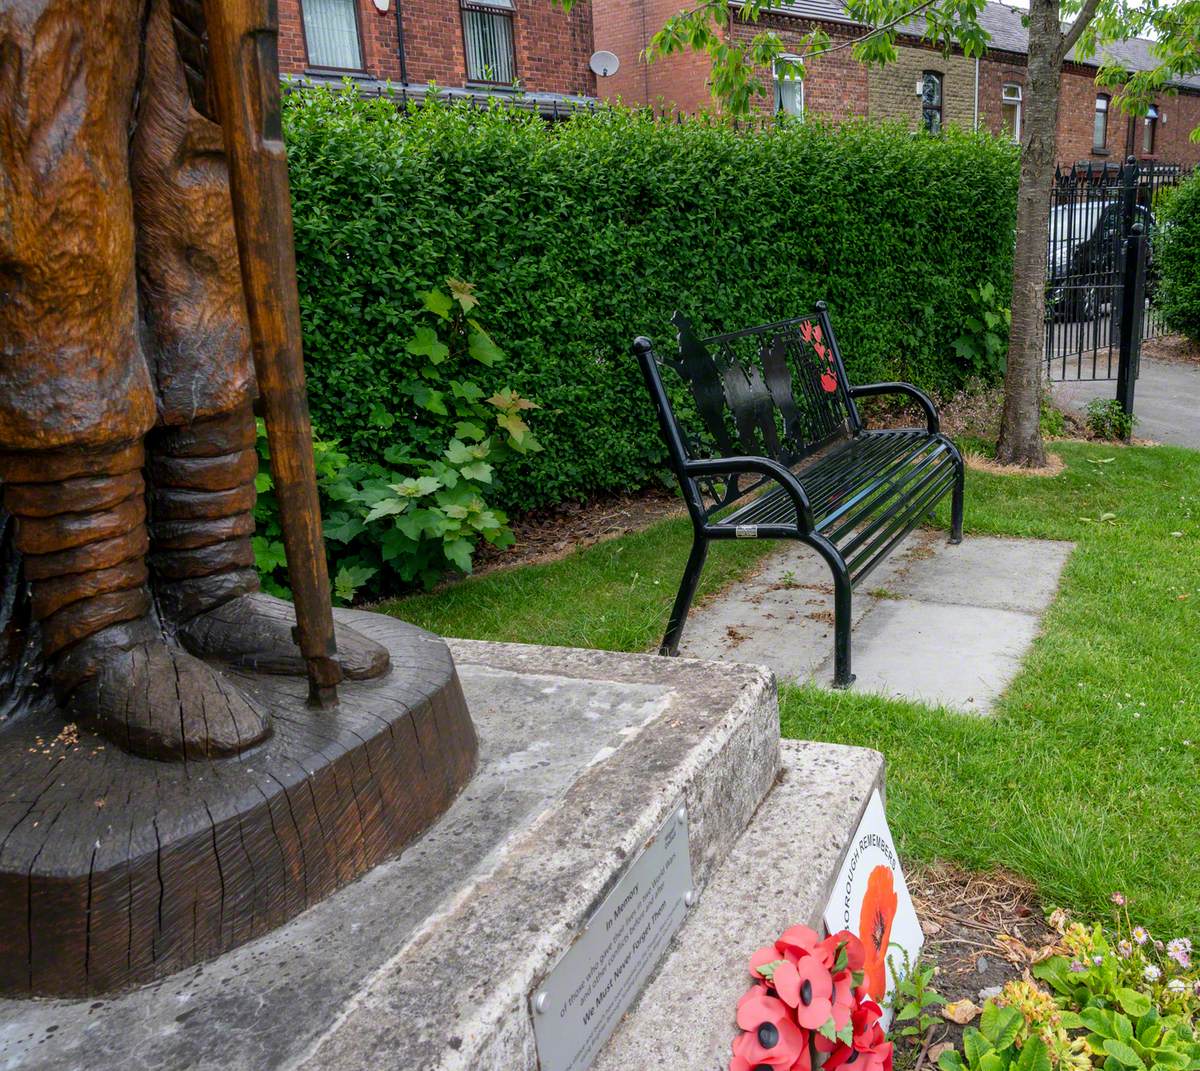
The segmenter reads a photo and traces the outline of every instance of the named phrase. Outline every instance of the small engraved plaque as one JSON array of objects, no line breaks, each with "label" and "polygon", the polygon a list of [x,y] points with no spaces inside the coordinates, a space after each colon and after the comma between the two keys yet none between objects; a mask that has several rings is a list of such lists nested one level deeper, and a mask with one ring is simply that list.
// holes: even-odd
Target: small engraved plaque
[{"label": "small engraved plaque", "polygon": [[758,525],[737,525],[735,528],[735,537],[740,539],[745,538],[749,538],[754,539],[758,537]]},{"label": "small engraved plaque", "polygon": [[533,1022],[541,1071],[584,1071],[591,1066],[626,1010],[636,998],[686,915],[692,884],[686,809],[679,805],[590,918],[587,925],[545,979],[533,998]]}]

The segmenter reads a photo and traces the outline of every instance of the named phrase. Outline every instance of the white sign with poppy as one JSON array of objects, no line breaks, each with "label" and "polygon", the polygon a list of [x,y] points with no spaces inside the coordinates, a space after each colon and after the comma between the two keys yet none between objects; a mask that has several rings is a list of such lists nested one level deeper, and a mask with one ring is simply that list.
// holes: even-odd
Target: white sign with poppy
[{"label": "white sign with poppy", "polygon": [[832,934],[846,929],[858,935],[867,951],[863,985],[884,1009],[884,1027],[890,1025],[895,976],[904,977],[906,958],[909,965],[915,963],[923,944],[923,935],[888,826],[883,801],[877,789],[868,803],[840,870],[824,915],[825,925]]}]

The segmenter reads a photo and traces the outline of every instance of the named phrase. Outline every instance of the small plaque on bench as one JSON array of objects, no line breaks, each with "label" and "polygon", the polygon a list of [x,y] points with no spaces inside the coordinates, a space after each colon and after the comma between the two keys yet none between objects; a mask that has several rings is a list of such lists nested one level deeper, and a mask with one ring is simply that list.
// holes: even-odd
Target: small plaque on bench
[{"label": "small plaque on bench", "polygon": [[678,806],[595,911],[576,940],[550,972],[533,997],[533,1022],[541,1071],[584,1071],[591,1066],[627,1009],[637,997],[685,917],[693,891],[686,808]]}]

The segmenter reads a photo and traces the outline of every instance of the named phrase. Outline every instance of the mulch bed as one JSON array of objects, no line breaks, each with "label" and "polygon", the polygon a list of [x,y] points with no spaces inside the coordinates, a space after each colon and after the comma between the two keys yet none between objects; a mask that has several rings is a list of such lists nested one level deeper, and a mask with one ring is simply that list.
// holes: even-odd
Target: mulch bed
[{"label": "mulch bed", "polygon": [[[978,1006],[1007,982],[1024,976],[1033,952],[1055,943],[1059,936],[1046,924],[1044,913],[1031,883],[1007,871],[971,872],[944,862],[910,869],[906,879],[926,937],[922,958],[938,966],[933,986],[948,1002],[969,1001]],[[902,1066],[914,1068],[927,1067],[935,1060],[941,1044],[959,1044],[964,1026],[943,1019],[919,1047],[902,1041],[897,1058]]]},{"label": "mulch bed", "polygon": [[645,528],[665,518],[682,515],[686,510],[679,496],[662,489],[649,489],[637,493],[617,495],[599,495],[587,501],[566,503],[521,514],[509,519],[517,542],[503,551],[485,543],[481,543],[476,560],[475,575],[482,575],[496,570],[558,560],[580,549]]},{"label": "mulch bed", "polygon": [[1192,341],[1180,335],[1170,335],[1143,341],[1141,352],[1142,356],[1169,363],[1200,365],[1200,342]]}]

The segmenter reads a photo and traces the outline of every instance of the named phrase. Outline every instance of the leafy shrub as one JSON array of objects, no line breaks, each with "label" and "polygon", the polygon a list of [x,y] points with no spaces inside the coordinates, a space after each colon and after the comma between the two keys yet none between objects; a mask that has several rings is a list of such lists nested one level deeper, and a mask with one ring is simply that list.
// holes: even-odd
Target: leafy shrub
[{"label": "leafy shrub", "polygon": [[[436,423],[438,415],[415,405],[394,409],[421,358],[404,348],[416,324],[415,295],[446,276],[472,279],[486,302],[497,342],[511,355],[504,379],[544,404],[537,430],[546,448],[497,473],[492,492],[499,505],[529,507],[647,483],[663,468],[666,454],[629,345],[640,332],[669,341],[668,315],[679,306],[703,329],[748,325],[806,312],[819,297],[829,300],[852,376],[859,381],[904,377],[932,390],[950,391],[975,370],[952,349],[974,307],[968,289],[991,283],[998,306],[1009,305],[1017,175],[1015,148],[987,135],[916,136],[900,126],[793,124],[747,133],[701,117],[676,124],[622,109],[599,109],[553,125],[526,113],[432,102],[402,117],[390,101],[316,89],[289,95],[286,124],[310,396],[317,428],[359,461],[385,462],[385,452]],[[489,394],[501,386],[498,373],[482,368],[478,380]],[[398,421],[384,428],[370,418],[383,403]],[[447,378],[461,372],[453,358],[440,367]]]},{"label": "leafy shrub", "polygon": [[1196,1032],[1200,1001],[1200,971],[1193,965],[1191,940],[1156,941],[1143,927],[1131,925],[1123,897],[1113,896],[1120,909],[1114,926],[1070,924],[1061,912],[1056,912],[1061,939],[1056,953],[1033,965],[1032,976],[1007,983],[999,997],[986,1002],[978,1030],[969,1027],[963,1034],[963,1052],[947,1051],[939,1056],[940,1071],[1093,1071],[1194,1071],[1200,1067],[1200,1040]]},{"label": "leafy shrub", "polygon": [[1086,405],[1086,416],[1088,428],[1095,438],[1116,441],[1127,441],[1130,437],[1137,417],[1125,413],[1119,401],[1115,399],[1094,399]]},{"label": "leafy shrub", "polygon": [[1154,262],[1158,278],[1154,301],[1168,327],[1200,342],[1200,170],[1196,170],[1166,199],[1158,220],[1158,232],[1155,237]]},{"label": "leafy shrub", "polygon": [[986,282],[980,286],[968,288],[968,295],[975,304],[975,308],[964,320],[964,330],[954,344],[955,353],[970,365],[972,375],[985,381],[994,381],[1003,373],[1006,362],[1008,334],[1011,324],[1011,309],[1000,305],[994,283]]},{"label": "leafy shrub", "polygon": [[[478,304],[472,285],[447,279],[449,294],[436,288],[421,295],[423,311],[404,350],[413,362],[414,375],[397,386],[403,403],[380,400],[369,415],[371,426],[385,430],[397,427],[396,409],[411,406],[430,416],[423,423],[408,430],[404,441],[383,450],[384,464],[352,461],[336,441],[315,441],[314,453],[334,599],[349,603],[364,586],[375,595],[389,594],[416,581],[428,587],[448,571],[470,572],[474,551],[481,539],[502,547],[514,541],[504,513],[488,504],[497,469],[540,447],[523,416],[537,405],[506,386],[490,397],[472,378],[448,375],[445,370],[475,363],[492,369],[505,357],[473,314]],[[287,595],[286,567],[278,509],[268,465],[269,450],[263,424],[259,421],[258,532],[253,541],[258,569],[267,590]]]}]

